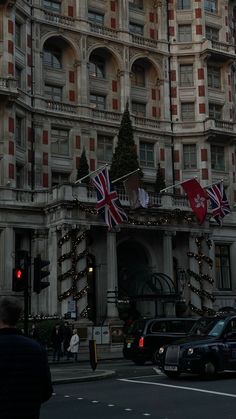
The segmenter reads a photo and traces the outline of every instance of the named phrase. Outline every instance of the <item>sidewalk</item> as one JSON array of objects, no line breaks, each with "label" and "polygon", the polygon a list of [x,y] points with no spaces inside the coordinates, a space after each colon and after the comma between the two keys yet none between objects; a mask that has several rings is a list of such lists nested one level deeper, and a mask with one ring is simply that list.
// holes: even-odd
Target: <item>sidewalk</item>
[{"label": "sidewalk", "polygon": [[55,384],[62,384],[76,382],[81,382],[104,379],[112,377],[116,375],[116,371],[111,369],[104,369],[99,365],[101,360],[123,359],[122,351],[121,348],[114,350],[115,351],[102,348],[97,348],[97,367],[95,371],[93,371],[90,365],[89,352],[87,348],[81,348],[78,357],[78,362],[76,363],[71,360],[67,361],[66,358],[62,357],[59,362],[52,362],[52,356],[50,353],[48,357],[52,378],[52,382]]}]

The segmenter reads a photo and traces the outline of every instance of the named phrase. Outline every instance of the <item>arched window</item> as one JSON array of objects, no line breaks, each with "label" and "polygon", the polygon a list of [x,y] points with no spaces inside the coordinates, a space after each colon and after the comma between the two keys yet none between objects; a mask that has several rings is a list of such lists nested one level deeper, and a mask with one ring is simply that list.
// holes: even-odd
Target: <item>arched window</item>
[{"label": "arched window", "polygon": [[143,66],[136,64],[135,63],[132,67],[132,78],[131,80],[132,86],[143,87],[145,87],[145,69]]},{"label": "arched window", "polygon": [[43,64],[46,66],[52,67],[55,69],[61,69],[62,67],[62,57],[61,50],[60,50],[56,48],[51,49],[47,49],[45,48],[43,52]]},{"label": "arched window", "polygon": [[105,61],[102,57],[96,56],[94,56],[90,58],[89,67],[89,75],[95,77],[101,78],[105,78]]}]

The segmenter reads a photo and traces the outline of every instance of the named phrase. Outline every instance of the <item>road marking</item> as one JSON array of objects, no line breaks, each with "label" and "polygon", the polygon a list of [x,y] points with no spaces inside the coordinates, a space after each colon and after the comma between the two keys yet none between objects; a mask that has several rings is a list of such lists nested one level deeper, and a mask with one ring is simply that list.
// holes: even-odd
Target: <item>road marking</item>
[{"label": "road marking", "polygon": [[99,403],[99,401],[95,400],[93,400],[92,403]]},{"label": "road marking", "polygon": [[65,398],[70,398],[70,395],[64,395]]},{"label": "road marking", "polygon": [[128,411],[132,411],[132,409],[130,408],[126,408],[123,410]]},{"label": "road marking", "polygon": [[136,384],[144,384],[157,386],[166,387],[172,388],[185,390],[199,392],[203,393],[216,395],[234,398],[236,398],[236,394],[227,393],[214,391],[209,390],[205,390],[198,388],[196,388],[181,386],[167,384],[150,382],[136,380],[126,379],[119,379],[118,381],[130,382]]},{"label": "road marking", "polygon": [[147,413],[143,413],[143,416],[151,416],[151,414]]},{"label": "road marking", "polygon": [[108,407],[114,407],[114,404],[108,404]]},{"label": "road marking", "polygon": [[83,398],[81,397],[76,398],[79,400],[83,400]]}]

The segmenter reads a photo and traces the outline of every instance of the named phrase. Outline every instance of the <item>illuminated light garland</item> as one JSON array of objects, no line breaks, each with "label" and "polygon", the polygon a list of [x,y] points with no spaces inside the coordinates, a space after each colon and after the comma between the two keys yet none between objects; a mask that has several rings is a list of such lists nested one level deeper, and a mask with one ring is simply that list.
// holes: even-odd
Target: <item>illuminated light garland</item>
[{"label": "illuminated light garland", "polygon": [[202,309],[198,309],[196,306],[191,303],[189,303],[189,306],[191,310],[192,311],[201,316],[203,316],[207,314],[211,316],[214,315],[218,314],[217,313],[215,310],[208,308],[204,306],[203,307]]},{"label": "illuminated light garland", "polygon": [[198,274],[193,271],[189,269],[187,269],[187,272],[189,276],[191,276],[196,280],[200,282],[203,280],[204,280],[208,281],[211,285],[214,284],[214,279],[207,274]]},{"label": "illuminated light garland", "polygon": [[88,250],[86,249],[78,255],[76,254],[76,250],[74,249],[69,252],[63,255],[58,258],[58,263],[61,265],[62,262],[67,259],[72,258],[74,262],[77,262],[84,257],[88,255]]},{"label": "illuminated light garland", "polygon": [[198,254],[192,252],[188,252],[187,254],[189,257],[193,257],[197,260],[199,264],[202,264],[202,261],[204,261],[209,264],[209,265],[212,270],[213,264],[213,260],[209,257],[202,253],[198,253]]},{"label": "illuminated light garland", "polygon": [[87,308],[84,308],[80,314],[80,317],[83,318],[88,318],[88,312],[92,309],[88,306],[85,307]]},{"label": "illuminated light garland", "polygon": [[205,297],[209,299],[213,302],[215,301],[215,297],[211,294],[205,290],[202,290],[195,287],[189,282],[188,285],[189,288],[200,297]]},{"label": "illuminated light garland", "polygon": [[73,299],[77,301],[78,300],[84,296],[88,293],[89,286],[87,285],[82,289],[78,292],[78,293],[74,295]]}]

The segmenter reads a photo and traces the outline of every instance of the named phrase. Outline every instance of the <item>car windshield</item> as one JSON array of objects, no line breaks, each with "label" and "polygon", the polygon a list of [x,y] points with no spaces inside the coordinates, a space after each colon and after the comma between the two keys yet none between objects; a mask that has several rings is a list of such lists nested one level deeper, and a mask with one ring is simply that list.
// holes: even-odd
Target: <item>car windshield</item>
[{"label": "car windshield", "polygon": [[144,320],[137,320],[139,321],[135,321],[133,324],[132,323],[128,329],[128,334],[131,335],[138,333],[142,333],[143,330],[145,326],[146,321]]},{"label": "car windshield", "polygon": [[220,335],[225,325],[225,321],[224,319],[210,318],[200,318],[195,324],[192,328],[189,334],[192,336],[193,335],[206,336],[212,336],[216,337]]}]

